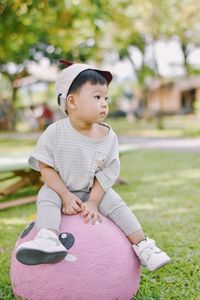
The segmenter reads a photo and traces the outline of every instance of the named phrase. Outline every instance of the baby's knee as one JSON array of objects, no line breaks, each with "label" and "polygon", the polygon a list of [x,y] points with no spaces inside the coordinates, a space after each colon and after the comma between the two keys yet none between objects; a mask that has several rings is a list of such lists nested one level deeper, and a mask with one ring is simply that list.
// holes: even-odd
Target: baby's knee
[{"label": "baby's knee", "polygon": [[43,185],[39,192],[37,196],[37,206],[55,205],[60,207],[58,208],[61,208],[62,201],[60,197],[54,190],[50,188],[46,185]]},{"label": "baby's knee", "polygon": [[99,207],[99,211],[106,216],[109,216],[114,211],[119,210],[126,206],[126,205],[122,199],[114,190],[110,189],[104,196],[101,201]]}]

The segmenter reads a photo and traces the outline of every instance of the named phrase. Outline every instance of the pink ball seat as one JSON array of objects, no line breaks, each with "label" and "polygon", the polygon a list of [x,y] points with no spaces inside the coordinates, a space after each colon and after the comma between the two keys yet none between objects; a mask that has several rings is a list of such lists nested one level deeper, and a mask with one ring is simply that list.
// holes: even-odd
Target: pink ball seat
[{"label": "pink ball seat", "polygon": [[35,300],[96,300],[130,300],[138,291],[140,280],[140,267],[139,262],[132,249],[131,244],[121,230],[112,221],[107,218],[101,223],[94,225],[90,223],[84,225],[83,218],[79,215],[69,216],[63,215],[60,228],[59,237],[61,241],[68,251],[67,256],[61,262],[52,264],[45,264],[30,266],[20,263],[15,256],[15,250],[18,245],[34,238],[37,232],[35,222],[32,222],[24,231],[18,240],[13,251],[11,261],[11,279],[13,291],[15,295],[22,299]]}]

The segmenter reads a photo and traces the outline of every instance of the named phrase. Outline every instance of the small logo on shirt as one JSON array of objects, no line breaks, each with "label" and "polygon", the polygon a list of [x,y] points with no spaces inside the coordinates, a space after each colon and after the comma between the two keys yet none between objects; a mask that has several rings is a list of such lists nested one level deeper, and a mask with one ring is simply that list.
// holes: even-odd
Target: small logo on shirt
[{"label": "small logo on shirt", "polygon": [[102,160],[96,160],[96,167],[95,171],[98,172],[96,171],[100,171],[104,168],[105,164],[105,160],[104,159]]}]

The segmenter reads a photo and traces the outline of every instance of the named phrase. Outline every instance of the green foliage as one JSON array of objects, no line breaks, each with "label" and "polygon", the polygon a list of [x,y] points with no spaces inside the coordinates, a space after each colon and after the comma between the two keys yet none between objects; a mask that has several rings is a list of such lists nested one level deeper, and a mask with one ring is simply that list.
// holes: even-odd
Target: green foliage
[{"label": "green foliage", "polygon": [[[105,7],[97,1],[85,1],[85,5],[79,5],[70,1],[25,1],[4,1],[1,5],[0,14],[1,18],[0,33],[1,44],[0,51],[0,64],[4,64],[11,61],[18,63],[23,63],[28,59],[37,61],[43,56],[48,57],[52,62],[63,56],[69,59],[78,59],[85,61],[90,57],[94,56],[94,53],[97,49],[98,39],[101,39],[100,21],[106,14]],[[95,56],[98,56],[96,52]]]},{"label": "green foliage", "polygon": [[[175,40],[179,42],[184,58],[185,74],[196,74],[200,72],[189,64],[188,57],[195,48],[200,45],[199,22],[198,12],[200,8],[200,2],[193,0],[146,0],[142,1],[136,0],[121,0],[107,1],[89,0],[79,1],[65,0],[41,1],[35,0],[21,1],[1,0],[0,5],[0,71],[5,72],[12,82],[16,77],[11,77],[8,71],[8,65],[11,61],[18,65],[18,73],[24,67],[29,60],[39,61],[43,57],[49,58],[51,62],[57,62],[61,57],[76,61],[95,61],[97,65],[107,61],[115,63],[117,59],[123,60],[127,59],[131,64],[140,90],[144,91],[147,78],[155,78],[160,76],[155,49],[156,42],[161,40],[168,41]],[[135,48],[141,56],[141,61],[139,65],[132,53]],[[13,91],[12,101],[16,97]],[[151,49],[151,54],[149,57],[149,49]]]}]

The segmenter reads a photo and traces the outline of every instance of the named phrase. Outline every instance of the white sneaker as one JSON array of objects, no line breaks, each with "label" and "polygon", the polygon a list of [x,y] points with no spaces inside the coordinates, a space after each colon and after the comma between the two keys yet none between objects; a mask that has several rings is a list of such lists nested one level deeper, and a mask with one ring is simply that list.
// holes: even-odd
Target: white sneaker
[{"label": "white sneaker", "polygon": [[146,239],[135,245],[133,245],[133,248],[140,261],[141,265],[145,266],[146,267],[151,271],[154,271],[160,268],[165,265],[171,261],[170,257],[163,251],[157,247],[154,240],[147,238]]},{"label": "white sneaker", "polygon": [[34,265],[48,263],[55,263],[60,261],[65,258],[66,254],[67,256],[67,251],[65,247],[63,246],[58,237],[55,233],[50,230],[46,229],[41,229],[33,240],[23,243],[17,247],[16,252],[16,258],[22,263],[28,265]]}]

